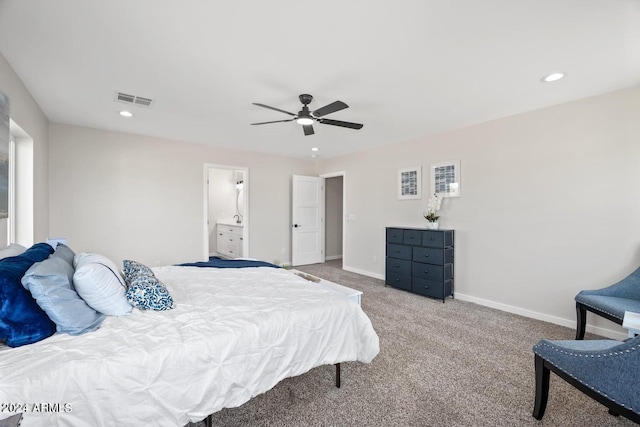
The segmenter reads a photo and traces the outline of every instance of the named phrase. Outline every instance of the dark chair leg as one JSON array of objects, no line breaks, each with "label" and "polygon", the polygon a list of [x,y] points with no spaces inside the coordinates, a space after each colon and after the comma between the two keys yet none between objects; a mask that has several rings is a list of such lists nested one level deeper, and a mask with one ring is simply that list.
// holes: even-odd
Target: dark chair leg
[{"label": "dark chair leg", "polygon": [[336,363],[338,364],[335,364],[336,370],[336,387],[339,388],[341,387],[341,383],[340,374],[341,373],[340,368],[340,363]]},{"label": "dark chair leg", "polygon": [[576,329],[576,340],[582,340],[584,339],[586,324],[586,311],[584,307],[580,303],[576,303],[577,326]]},{"label": "dark chair leg", "polygon": [[613,416],[618,417],[620,416],[620,414],[616,412],[612,409],[610,409],[609,408],[608,413]]},{"label": "dark chair leg", "polygon": [[535,401],[533,415],[537,420],[541,420],[543,418],[546,408],[548,398],[550,374],[549,369],[544,366],[544,359],[536,354],[534,361],[535,367],[535,378],[536,382]]}]

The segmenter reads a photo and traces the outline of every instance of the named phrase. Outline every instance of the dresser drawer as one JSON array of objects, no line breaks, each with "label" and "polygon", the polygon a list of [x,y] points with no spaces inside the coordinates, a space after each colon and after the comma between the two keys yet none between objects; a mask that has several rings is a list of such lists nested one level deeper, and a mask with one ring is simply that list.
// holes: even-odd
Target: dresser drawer
[{"label": "dresser drawer", "polygon": [[403,242],[403,229],[393,228],[387,228],[386,231],[386,239],[387,243],[395,243],[402,244]]},{"label": "dresser drawer", "polygon": [[228,255],[232,257],[237,257],[241,256],[241,250],[242,248],[239,241],[232,241],[228,243],[227,248]]},{"label": "dresser drawer", "polygon": [[387,270],[385,279],[385,283],[394,287],[399,288],[410,291],[411,289],[411,284],[412,280],[411,276],[388,271]]},{"label": "dresser drawer", "polygon": [[412,282],[412,292],[435,298],[443,299],[446,297],[451,295],[452,284],[452,280],[447,280],[443,282],[430,281],[424,279],[414,278]]},{"label": "dresser drawer", "polygon": [[429,247],[436,247],[440,248],[445,246],[444,243],[444,233],[440,231],[430,230],[426,231],[422,231],[422,246]]},{"label": "dresser drawer", "polygon": [[404,233],[403,242],[405,245],[420,246],[422,243],[422,230],[416,230],[410,229],[408,230],[404,230]]},{"label": "dresser drawer", "polygon": [[219,226],[218,231],[225,233],[231,234],[235,236],[242,236],[243,232],[241,227],[231,226],[225,225]]},{"label": "dresser drawer", "polygon": [[453,248],[443,248],[445,249],[437,248],[417,247],[413,249],[413,261],[432,264],[442,265],[453,262]]},{"label": "dresser drawer", "polygon": [[427,279],[425,280],[437,281],[441,282],[445,280],[449,280],[453,278],[453,264],[440,265],[419,263],[417,262],[412,262],[412,275],[414,278]]},{"label": "dresser drawer", "polygon": [[386,260],[386,269],[387,273],[390,272],[397,273],[409,276],[411,275],[411,261],[402,259],[387,257]]},{"label": "dresser drawer", "polygon": [[412,247],[408,246],[404,246],[396,244],[387,244],[387,251],[386,253],[387,257],[397,258],[402,259],[411,260],[412,256]]}]

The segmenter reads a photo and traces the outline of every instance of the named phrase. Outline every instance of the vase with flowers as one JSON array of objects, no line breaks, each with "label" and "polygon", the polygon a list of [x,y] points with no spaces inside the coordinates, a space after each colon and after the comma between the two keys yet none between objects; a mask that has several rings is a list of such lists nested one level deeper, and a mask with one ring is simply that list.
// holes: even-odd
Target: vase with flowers
[{"label": "vase with flowers", "polygon": [[436,192],[432,197],[429,198],[426,211],[422,214],[427,221],[427,228],[436,230],[438,227],[438,223],[439,215],[436,213],[440,210],[442,200]]}]

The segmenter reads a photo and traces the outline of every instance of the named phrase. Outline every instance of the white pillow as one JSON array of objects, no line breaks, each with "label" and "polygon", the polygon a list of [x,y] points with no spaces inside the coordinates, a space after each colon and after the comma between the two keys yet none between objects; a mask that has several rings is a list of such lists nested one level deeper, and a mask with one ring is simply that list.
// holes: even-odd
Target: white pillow
[{"label": "white pillow", "polygon": [[127,287],[124,280],[115,264],[103,255],[91,253],[79,253],[74,258],[75,271],[73,277],[73,282],[76,292],[90,307],[99,312],[107,315],[118,316],[130,314],[132,309],[126,298]]},{"label": "white pillow", "polygon": [[11,243],[11,244],[4,248],[5,249],[0,250],[0,259],[2,259],[19,255],[26,251],[25,247],[19,244],[15,243]]}]

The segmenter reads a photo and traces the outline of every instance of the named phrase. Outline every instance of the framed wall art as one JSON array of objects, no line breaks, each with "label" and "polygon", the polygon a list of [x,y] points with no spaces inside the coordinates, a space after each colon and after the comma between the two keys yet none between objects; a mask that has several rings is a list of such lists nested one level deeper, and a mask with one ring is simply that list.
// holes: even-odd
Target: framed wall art
[{"label": "framed wall art", "polygon": [[431,194],[437,194],[441,197],[460,197],[461,193],[460,168],[460,160],[454,160],[452,161],[448,161],[436,163],[431,165]]},{"label": "framed wall art", "polygon": [[398,199],[402,200],[409,199],[421,199],[422,195],[421,186],[422,182],[421,171],[421,166],[406,168],[398,170]]}]

